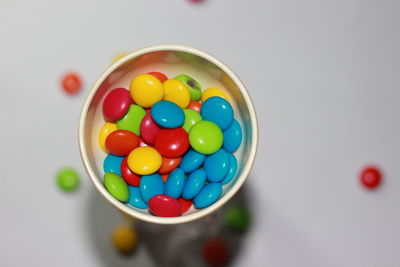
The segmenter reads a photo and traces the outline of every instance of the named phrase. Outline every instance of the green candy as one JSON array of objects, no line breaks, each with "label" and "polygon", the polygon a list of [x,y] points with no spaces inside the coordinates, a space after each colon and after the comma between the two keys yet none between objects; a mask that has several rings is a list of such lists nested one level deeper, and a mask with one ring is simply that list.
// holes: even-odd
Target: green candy
[{"label": "green candy", "polygon": [[68,192],[76,190],[79,186],[80,182],[80,177],[79,175],[74,169],[69,167],[65,167],[58,171],[57,175],[56,176],[56,180],[57,184],[61,190]]},{"label": "green candy", "polygon": [[202,95],[202,89],[200,84],[194,79],[188,75],[182,74],[179,75],[175,77],[175,79],[180,81],[185,84],[188,88],[190,93],[191,99],[191,100],[196,101],[200,100]]},{"label": "green candy", "polygon": [[240,205],[235,205],[228,209],[225,217],[227,225],[233,230],[238,231],[246,231],[248,227],[250,224],[251,218],[248,209]]},{"label": "green candy", "polygon": [[190,130],[189,134],[189,138],[190,144],[194,150],[200,153],[205,154],[210,154],[215,153],[219,149],[220,149],[223,143],[223,134],[220,128],[214,123],[210,121],[202,120],[193,125]]},{"label": "green candy", "polygon": [[118,200],[122,202],[124,202],[128,201],[129,197],[129,191],[127,183],[118,175],[114,173],[108,172],[106,172],[104,176],[104,184],[106,188],[111,195]]},{"label": "green candy", "polygon": [[184,109],[185,120],[183,126],[182,126],[185,131],[189,133],[190,130],[193,125],[202,120],[202,118],[200,114],[194,110],[190,109]]},{"label": "green candy", "polygon": [[140,126],[142,121],[146,114],[146,112],[140,105],[131,104],[128,111],[121,119],[117,120],[117,128],[121,130],[128,130],[134,133],[139,136],[140,136]]}]

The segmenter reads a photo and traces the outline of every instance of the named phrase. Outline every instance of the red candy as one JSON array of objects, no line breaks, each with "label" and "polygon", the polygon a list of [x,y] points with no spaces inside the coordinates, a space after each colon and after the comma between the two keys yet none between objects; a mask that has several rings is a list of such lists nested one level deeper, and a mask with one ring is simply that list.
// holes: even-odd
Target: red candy
[{"label": "red candy", "polygon": [[141,177],[130,170],[127,164],[127,158],[126,156],[122,162],[120,169],[123,179],[130,185],[135,186],[139,186]]},{"label": "red candy", "polygon": [[187,132],[182,128],[176,128],[174,129],[161,129],[156,136],[155,143],[155,147],[158,151],[163,157],[174,158],[178,157],[184,154],[188,150],[189,146],[189,141]]},{"label": "red candy", "polygon": [[65,92],[66,92],[69,94],[75,94],[81,90],[82,84],[81,79],[78,74],[72,73],[68,73],[63,76],[61,81],[61,85]]},{"label": "red candy", "polygon": [[164,182],[164,184],[167,180],[169,175],[169,173],[167,174],[161,174],[162,179]]},{"label": "red candy", "polygon": [[107,120],[114,121],[124,116],[127,112],[131,104],[134,104],[129,91],[123,88],[117,88],[108,93],[108,94],[104,100],[103,105],[103,113]]},{"label": "red candy", "polygon": [[382,178],[382,177],[381,173],[379,169],[373,166],[368,166],[362,170],[360,177],[360,181],[362,184],[363,185],[369,189],[373,189],[379,186],[381,182]]},{"label": "red candy", "polygon": [[150,211],[155,215],[161,217],[176,217],[181,215],[182,214],[181,207],[178,201],[178,200],[166,195],[158,195],[151,198],[148,203]]},{"label": "red candy", "polygon": [[150,145],[154,145],[155,139],[157,134],[161,128],[154,121],[151,116],[150,112],[148,112],[143,119],[140,126],[140,134],[142,139],[146,144]]},{"label": "red candy", "polygon": [[147,74],[149,74],[155,77],[160,80],[161,84],[162,83],[167,80],[168,80],[168,77],[164,74],[160,72],[150,72]]},{"label": "red candy", "polygon": [[139,146],[139,141],[140,143],[139,137],[135,134],[134,133],[127,130],[117,130],[113,132],[106,138],[106,139],[105,143],[106,147],[110,153],[115,155],[122,156],[128,155],[133,149]]},{"label": "red candy", "polygon": [[191,101],[188,107],[186,108],[191,109],[192,109],[198,112],[199,113],[200,113],[201,107],[201,103],[200,103],[196,101]]},{"label": "red candy", "polygon": [[159,170],[157,171],[161,174],[164,174],[169,173],[176,168],[177,168],[180,163],[182,159],[181,157],[177,158],[169,158],[163,157],[162,162],[162,164]]},{"label": "red candy", "polygon": [[182,214],[183,214],[189,210],[192,205],[192,201],[191,200],[187,200],[182,198],[179,198],[178,201],[179,202],[181,206]]},{"label": "red candy", "polygon": [[205,262],[211,266],[223,266],[227,264],[229,262],[230,258],[230,253],[228,248],[225,243],[221,239],[217,238],[213,238],[215,239],[211,239],[204,243],[202,250],[203,260],[204,258]]},{"label": "red candy", "polygon": [[140,141],[140,146],[139,144],[140,147],[144,146],[148,146],[141,138]]}]

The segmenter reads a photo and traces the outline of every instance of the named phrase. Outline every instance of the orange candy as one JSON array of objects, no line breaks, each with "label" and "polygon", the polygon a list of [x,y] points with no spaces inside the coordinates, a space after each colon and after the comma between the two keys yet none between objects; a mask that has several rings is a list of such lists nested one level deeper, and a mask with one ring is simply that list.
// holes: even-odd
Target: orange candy
[{"label": "orange candy", "polygon": [[162,164],[158,172],[161,174],[164,174],[169,173],[176,168],[177,168],[180,163],[182,159],[181,157],[175,158],[169,158],[163,157]]},{"label": "orange candy", "polygon": [[61,84],[62,87],[65,92],[72,95],[77,93],[81,90],[82,86],[82,82],[80,76],[75,73],[67,73],[62,77]]}]

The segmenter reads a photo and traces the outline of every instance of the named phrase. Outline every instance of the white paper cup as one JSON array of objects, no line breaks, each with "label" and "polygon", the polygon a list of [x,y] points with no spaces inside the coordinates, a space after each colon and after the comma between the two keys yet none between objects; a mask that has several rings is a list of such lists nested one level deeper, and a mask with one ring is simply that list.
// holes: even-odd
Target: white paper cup
[{"label": "white paper cup", "polygon": [[[128,216],[152,223],[167,224],[178,224],[197,220],[217,210],[230,200],[241,187],[248,176],[255,158],[258,141],[258,129],[256,116],[253,104],[247,91],[237,76],[223,63],[205,52],[190,47],[179,45],[157,45],[137,50],[130,53],[109,67],[100,77],[91,89],[84,103],[79,122],[79,143],[82,160],[91,180],[98,192],[114,206]],[[123,87],[129,89],[129,83],[137,75],[151,71],[159,71],[172,78],[179,74],[187,74],[195,78],[202,85],[203,89],[214,87],[219,88],[228,93],[236,118],[242,127],[243,133],[243,138],[241,146],[235,154],[238,160],[238,170],[236,176],[231,182],[224,186],[223,193],[219,200],[207,208],[201,209],[192,208],[185,214],[179,217],[168,218],[155,216],[149,213],[147,209],[143,210],[132,207],[118,201],[107,191],[103,184],[103,161],[106,155],[100,148],[98,141],[98,133],[105,121],[102,112],[102,103],[108,92],[117,87]]]}]

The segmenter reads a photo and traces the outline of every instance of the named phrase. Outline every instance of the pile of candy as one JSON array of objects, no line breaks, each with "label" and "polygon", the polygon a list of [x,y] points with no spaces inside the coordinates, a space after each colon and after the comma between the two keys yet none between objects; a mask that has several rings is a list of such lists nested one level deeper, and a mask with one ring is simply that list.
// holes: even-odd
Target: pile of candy
[{"label": "pile of candy", "polygon": [[234,112],[227,96],[224,91],[214,88],[208,88],[203,92],[200,84],[190,76],[182,74],[171,80],[159,72],[138,75],[130,82],[130,90],[119,88],[114,89],[108,93],[103,102],[103,114],[107,121],[101,129],[99,135],[99,144],[108,155],[104,161],[104,185],[111,195],[121,202],[125,202],[139,209],[149,208],[150,212],[156,216],[169,217],[179,216],[186,212],[193,204],[195,208],[205,208],[217,201],[222,193],[222,186],[228,183],[235,177],[238,165],[233,153],[239,148],[242,138],[241,126],[234,118]]}]

